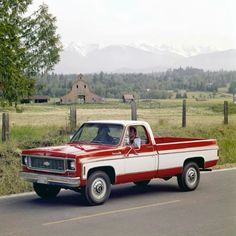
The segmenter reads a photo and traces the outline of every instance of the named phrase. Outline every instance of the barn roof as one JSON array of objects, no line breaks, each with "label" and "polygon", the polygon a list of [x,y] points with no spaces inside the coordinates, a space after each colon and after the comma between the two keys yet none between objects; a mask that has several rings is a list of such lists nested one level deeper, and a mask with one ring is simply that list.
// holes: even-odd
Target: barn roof
[{"label": "barn roof", "polygon": [[125,100],[134,100],[134,96],[131,94],[124,94],[123,97]]}]

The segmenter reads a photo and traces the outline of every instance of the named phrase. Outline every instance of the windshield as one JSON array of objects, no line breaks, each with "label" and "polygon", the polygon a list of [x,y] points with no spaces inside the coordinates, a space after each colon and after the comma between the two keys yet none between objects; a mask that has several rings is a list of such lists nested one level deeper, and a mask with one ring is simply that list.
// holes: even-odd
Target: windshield
[{"label": "windshield", "polygon": [[81,126],[81,127],[73,137],[71,140],[72,143],[76,143],[95,144],[103,144],[116,145],[120,143],[120,141],[122,134],[123,130],[123,126],[122,125],[114,124],[94,123],[87,123]]}]

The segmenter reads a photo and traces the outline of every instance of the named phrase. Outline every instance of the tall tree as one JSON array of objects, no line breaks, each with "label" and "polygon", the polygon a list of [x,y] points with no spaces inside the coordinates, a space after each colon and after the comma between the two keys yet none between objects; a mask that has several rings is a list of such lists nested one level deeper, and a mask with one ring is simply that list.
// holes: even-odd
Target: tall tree
[{"label": "tall tree", "polygon": [[59,60],[59,54],[62,48],[59,37],[56,32],[56,18],[49,14],[47,5],[43,4],[31,16],[26,16],[27,10],[32,1],[33,0],[0,0],[0,93],[2,102],[8,102],[10,106],[14,103],[15,107],[20,98],[24,96],[29,96],[34,93],[35,83],[35,76],[38,74],[50,71]]}]

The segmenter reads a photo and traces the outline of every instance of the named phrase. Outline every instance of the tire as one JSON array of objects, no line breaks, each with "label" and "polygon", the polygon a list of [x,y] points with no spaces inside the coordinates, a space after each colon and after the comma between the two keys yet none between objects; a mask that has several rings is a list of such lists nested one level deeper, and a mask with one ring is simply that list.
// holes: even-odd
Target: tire
[{"label": "tire", "polygon": [[147,186],[150,182],[152,180],[145,180],[143,181],[138,181],[134,182],[135,185],[139,187],[143,187]]},{"label": "tire", "polygon": [[60,187],[56,186],[44,185],[46,184],[33,183],[33,186],[34,190],[39,197],[43,199],[47,199],[54,198],[57,196],[61,189]]},{"label": "tire", "polygon": [[83,197],[88,205],[100,205],[107,201],[110,195],[111,191],[111,183],[110,179],[106,173],[102,171],[96,171],[89,176],[86,186],[82,187],[81,192]]},{"label": "tire", "polygon": [[197,164],[193,162],[189,162],[191,163],[187,163],[184,167],[182,174],[181,174],[177,176],[177,180],[179,187],[182,191],[192,191],[196,189],[200,181],[200,173],[199,168]]}]

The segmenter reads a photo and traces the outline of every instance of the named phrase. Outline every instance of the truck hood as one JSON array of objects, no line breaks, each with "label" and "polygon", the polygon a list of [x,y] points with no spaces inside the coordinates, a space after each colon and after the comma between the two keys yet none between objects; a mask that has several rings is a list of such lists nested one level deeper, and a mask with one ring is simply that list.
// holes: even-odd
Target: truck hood
[{"label": "truck hood", "polygon": [[91,155],[101,151],[101,150],[105,151],[106,150],[114,149],[114,146],[106,145],[94,145],[76,144],[68,144],[64,145],[48,147],[43,147],[31,149],[24,150],[22,151],[22,155],[27,155],[46,156],[65,157],[73,157],[82,156],[80,157]]}]

